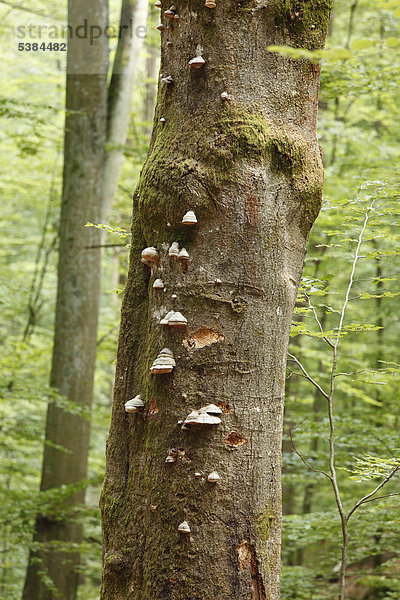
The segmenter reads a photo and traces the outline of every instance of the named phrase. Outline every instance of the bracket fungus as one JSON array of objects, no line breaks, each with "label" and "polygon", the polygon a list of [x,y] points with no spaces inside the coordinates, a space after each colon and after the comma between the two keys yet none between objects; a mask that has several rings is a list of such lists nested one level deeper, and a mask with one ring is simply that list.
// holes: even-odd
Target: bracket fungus
[{"label": "bracket fungus", "polygon": [[173,19],[175,15],[176,8],[173,4],[168,10],[164,11],[164,14],[168,17],[172,19]]},{"label": "bracket fungus", "polygon": [[177,460],[177,453],[176,449],[170,449],[168,452],[168,454],[165,460],[165,463],[175,463]]},{"label": "bracket fungus", "polygon": [[202,477],[202,474],[199,472],[195,472],[194,475],[195,478],[198,479]]},{"label": "bracket fungus", "polygon": [[173,79],[172,76],[161,77],[161,83],[164,83],[168,85],[173,83]]},{"label": "bracket fungus", "polygon": [[178,257],[179,253],[179,246],[177,242],[173,242],[170,247],[168,253],[170,257]]},{"label": "bracket fungus", "polygon": [[207,478],[209,482],[213,483],[217,483],[220,479],[220,478],[219,474],[215,471],[214,471],[210,473]]},{"label": "bracket fungus", "polygon": [[163,374],[170,373],[176,365],[173,355],[172,351],[167,348],[163,348],[153,363],[150,370],[152,374]]},{"label": "bracket fungus", "polygon": [[206,7],[211,9],[216,8],[216,4],[215,0],[206,0],[205,3],[205,5]]},{"label": "bracket fungus", "polygon": [[179,260],[185,262],[189,260],[189,254],[185,248],[182,248],[177,257],[178,259]]},{"label": "bracket fungus", "polygon": [[179,532],[184,534],[188,534],[192,531],[191,530],[187,521],[183,521],[183,522],[179,524],[178,529]]},{"label": "bracket fungus", "polygon": [[157,252],[156,248],[152,247],[147,247],[141,252],[142,259],[141,259],[143,263],[149,266],[158,262],[159,256],[158,252]]},{"label": "bracket fungus", "polygon": [[166,28],[165,27],[163,24],[161,24],[157,26],[157,30],[162,31]]},{"label": "bracket fungus", "polygon": [[193,410],[186,418],[183,425],[186,426],[190,425],[201,426],[210,426],[217,425],[221,423],[221,419],[216,416],[208,414],[204,408],[199,409],[201,410]]},{"label": "bracket fungus", "polygon": [[213,415],[217,415],[222,414],[223,410],[222,412],[221,408],[214,404],[210,404],[202,408],[209,414]]},{"label": "bracket fungus", "polygon": [[165,123],[166,121],[167,120],[163,117],[161,117],[160,120],[161,123]]},{"label": "bracket fungus", "polygon": [[144,404],[141,398],[140,394],[139,394],[132,399],[127,401],[124,406],[125,406],[125,411],[128,413],[136,413],[141,412],[144,408]]},{"label": "bracket fungus", "polygon": [[205,63],[206,62],[202,56],[197,56],[195,57],[188,62],[189,66],[194,69],[200,69]]},{"label": "bracket fungus", "polygon": [[187,319],[179,312],[173,312],[173,314],[169,317],[168,322],[168,326],[173,327],[186,327],[187,323]]},{"label": "bracket fungus", "polygon": [[154,7],[161,9],[162,8],[162,4],[160,0],[156,0],[155,4],[154,2]]},{"label": "bracket fungus", "polygon": [[171,310],[160,320],[160,325],[167,325],[169,324],[169,320],[172,315],[173,315],[175,311]]},{"label": "bracket fungus", "polygon": [[190,210],[191,211],[186,212],[182,219],[182,224],[183,224],[187,226],[193,226],[197,224],[197,222],[198,222],[195,214],[194,211]]},{"label": "bracket fungus", "polygon": [[225,91],[223,92],[222,92],[220,96],[221,100],[226,101],[230,100],[229,99],[229,96],[227,92]]},{"label": "bracket fungus", "polygon": [[159,278],[157,278],[154,282],[153,284],[153,288],[156,289],[164,289],[165,286],[164,285],[163,281]]}]

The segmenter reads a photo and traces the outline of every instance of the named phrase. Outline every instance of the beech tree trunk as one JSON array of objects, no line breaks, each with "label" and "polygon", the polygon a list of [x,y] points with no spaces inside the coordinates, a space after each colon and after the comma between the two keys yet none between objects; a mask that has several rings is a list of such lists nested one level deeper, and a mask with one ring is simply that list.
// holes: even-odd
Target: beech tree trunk
[{"label": "beech tree trunk", "polygon": [[[160,81],[152,140],[133,203],[132,245],[128,280],[123,305],[112,420],[107,452],[107,472],[101,500],[104,535],[103,600],[240,600],[278,600],[279,594],[281,507],[280,471],[283,399],[288,334],[309,231],[320,209],[323,171],[316,130],[319,66],[304,61],[296,62],[268,51],[268,45],[290,45],[314,49],[322,47],[329,22],[330,0],[256,2],[217,0],[216,9],[206,8],[202,2],[175,4],[181,19],[170,19],[163,12],[170,7],[163,2],[162,21],[166,28],[161,34],[163,79],[171,75],[173,83]],[[181,428],[181,422],[190,412],[212,402],[223,409],[219,426]],[[163,346],[172,349],[177,364],[171,374],[152,375],[149,368]],[[186,328],[160,326],[160,319],[171,309],[182,312],[189,322]],[[125,414],[123,403],[140,393],[146,405],[142,414]],[[148,245],[159,250],[159,263],[151,268],[141,263],[141,251]],[[190,253],[187,265],[168,256],[168,246],[175,241]],[[187,210],[194,210],[199,223],[192,228],[180,224]],[[189,61],[201,53],[206,64],[198,70],[190,69]],[[216,469],[221,477],[217,484],[210,483],[206,476]],[[192,533],[178,533],[178,525],[186,519]],[[165,291],[152,288],[156,276],[163,279]],[[174,448],[177,462],[165,464],[165,457]],[[224,91],[230,99],[220,99]]]},{"label": "beech tree trunk", "polygon": [[[100,245],[100,231],[92,228],[85,228],[86,222],[100,222],[102,203],[102,169],[104,162],[107,104],[108,39],[104,34],[90,45],[90,39],[79,39],[75,35],[69,40],[67,73],[63,187],[61,214],[57,304],[52,368],[50,384],[65,398],[86,408],[90,413],[96,352],[97,322],[100,291],[101,257],[100,248],[87,248]],[[82,525],[71,518],[42,514],[36,520],[34,542],[39,550],[31,552],[23,596],[24,600],[75,600],[78,582],[79,544],[82,540]],[[41,486],[41,490],[79,484],[86,480],[90,427],[89,418],[66,411],[51,403],[48,410]],[[107,22],[107,0],[68,0],[68,21],[74,31],[87,19],[89,24],[105,29]],[[80,485],[67,501],[72,506],[84,502],[84,489]]]}]

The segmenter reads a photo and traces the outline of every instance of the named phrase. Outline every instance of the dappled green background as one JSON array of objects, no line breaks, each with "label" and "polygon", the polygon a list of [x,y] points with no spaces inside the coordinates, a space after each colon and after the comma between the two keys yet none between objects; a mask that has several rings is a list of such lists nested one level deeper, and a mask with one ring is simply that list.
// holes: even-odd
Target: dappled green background
[{"label": "dappled green background", "polygon": [[[374,203],[356,271],[345,326],[349,326],[341,339],[335,404],[338,465],[352,470],[357,458],[367,455],[386,459],[400,456],[398,396],[399,392],[399,252],[399,129],[400,3],[354,0],[352,4],[337,0],[321,80],[319,131],[326,170],[324,207],[311,235],[290,349],[322,387],[327,388],[332,351],[319,334],[310,302],[333,340],[352,267],[355,247],[367,207]],[[1,139],[0,151],[2,212],[0,243],[0,325],[1,329],[0,368],[0,598],[13,600],[21,597],[35,514],[65,515],[70,489],[38,493],[46,411],[50,399],[66,405],[48,386],[51,357],[56,286],[57,234],[61,189],[64,112],[64,57],[56,53],[18,52],[15,29],[19,24],[62,22],[66,15],[66,3],[42,1],[29,8],[48,17],[22,11],[0,2],[0,33],[3,52],[0,101]],[[291,428],[296,449],[316,468],[327,469],[328,427],[325,402],[289,361],[284,452],[284,511],[282,599],[317,600],[335,597],[340,555],[340,527],[331,489],[323,476],[311,472],[292,451],[288,432]],[[80,600],[96,600],[101,569],[101,532],[97,505],[104,469],[104,450],[109,423],[113,373],[118,329],[120,296],[114,289],[123,289],[127,260],[126,248],[104,249],[103,285],[89,471],[86,507],[79,507],[73,516],[85,522]],[[362,507],[350,525],[351,535],[348,598],[390,599],[400,598],[400,543],[399,500],[394,496]],[[141,61],[141,74],[135,94],[133,115],[118,194],[109,225],[130,228],[131,195],[147,150],[149,123],[144,120],[144,99],[148,82],[145,65],[150,46],[158,44],[155,8],[149,9],[152,21]],[[347,509],[380,480],[359,482],[339,470],[339,480]],[[111,0],[110,23],[118,24],[119,2]],[[400,491],[400,483],[394,479],[384,493]],[[108,233],[107,244],[121,244],[120,237]],[[69,404],[68,410],[81,410]],[[112,52],[117,40],[111,40]]]}]

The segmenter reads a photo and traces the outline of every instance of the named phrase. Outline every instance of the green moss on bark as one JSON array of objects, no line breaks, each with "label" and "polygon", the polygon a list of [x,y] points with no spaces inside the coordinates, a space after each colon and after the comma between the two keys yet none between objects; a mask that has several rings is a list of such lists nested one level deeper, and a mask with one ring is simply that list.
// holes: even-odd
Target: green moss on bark
[{"label": "green moss on bark", "polygon": [[276,4],[277,16],[275,20],[277,26],[281,28],[283,32],[288,34],[296,47],[300,47],[312,50],[322,49],[324,36],[328,29],[331,9],[333,4],[332,0],[280,0]]}]

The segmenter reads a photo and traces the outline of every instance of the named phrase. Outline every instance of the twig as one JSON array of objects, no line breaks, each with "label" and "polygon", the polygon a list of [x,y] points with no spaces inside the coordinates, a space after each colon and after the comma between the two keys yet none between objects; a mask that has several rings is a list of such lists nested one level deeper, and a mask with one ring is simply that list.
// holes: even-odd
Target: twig
[{"label": "twig", "polygon": [[299,366],[302,371],[304,375],[319,391],[325,399],[329,400],[329,396],[322,388],[308,373],[300,361],[293,355],[289,353],[288,354],[288,355],[292,361],[293,360]]},{"label": "twig", "polygon": [[372,496],[374,496],[376,492],[384,486],[394,475],[400,468],[400,464],[394,468],[384,480],[371,492],[358,501],[355,506],[351,509],[347,515],[347,522],[354,512],[363,504],[367,502],[372,500]]}]

